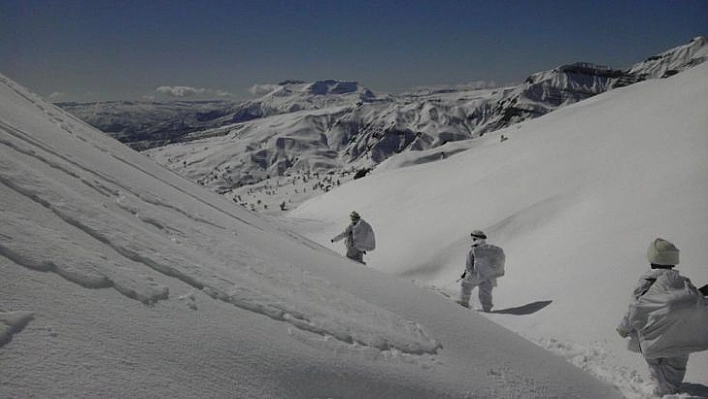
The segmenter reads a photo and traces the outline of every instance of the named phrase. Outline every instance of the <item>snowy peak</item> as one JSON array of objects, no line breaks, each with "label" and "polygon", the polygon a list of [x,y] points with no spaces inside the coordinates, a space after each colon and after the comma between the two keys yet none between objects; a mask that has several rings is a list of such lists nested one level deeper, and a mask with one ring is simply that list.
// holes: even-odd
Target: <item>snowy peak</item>
[{"label": "snowy peak", "polygon": [[312,82],[308,82],[293,80],[287,80],[274,85],[261,85],[270,90],[259,99],[253,100],[255,102],[262,101],[267,98],[276,97],[291,97],[303,100],[307,100],[314,96],[329,96],[343,98],[357,97],[363,100],[373,99],[376,96],[370,90],[356,82],[350,81],[324,80]]},{"label": "snowy peak", "polygon": [[235,123],[243,122],[275,115],[297,112],[305,110],[315,110],[334,107],[353,107],[361,104],[366,101],[372,101],[375,97],[374,93],[356,82],[347,82],[332,80],[327,80],[312,82],[307,82],[292,80],[288,80],[275,85],[260,85],[260,89],[256,89],[251,91],[262,93],[261,97],[237,105],[231,115],[230,122]]},{"label": "snowy peak", "polygon": [[519,86],[517,91],[501,102],[501,120],[493,126],[494,130],[505,127],[516,122],[546,114],[561,106],[577,102],[601,93],[607,91],[615,80],[623,74],[621,71],[613,70],[607,67],[585,62],[577,62],[572,64],[563,65],[548,71],[539,72],[529,76],[523,85]]},{"label": "snowy peak", "polygon": [[339,95],[356,94],[363,100],[373,98],[374,94],[369,90],[363,87],[356,82],[344,82],[332,80],[316,81],[308,85],[308,90],[310,94],[317,95]]},{"label": "snowy peak", "polygon": [[704,62],[708,59],[708,39],[701,36],[694,38],[688,43],[648,58],[644,61],[634,65],[629,69],[628,73],[640,77],[640,80],[654,78],[662,78],[671,76],[686,69]]},{"label": "snowy peak", "polygon": [[597,94],[607,89],[607,81],[620,77],[624,72],[612,69],[606,66],[585,62],[575,62],[577,63],[563,65],[548,71],[540,72],[532,75],[527,78],[526,83],[530,85],[536,85],[541,84],[556,87],[560,89],[571,89],[574,91],[583,91],[589,94],[593,93]]}]

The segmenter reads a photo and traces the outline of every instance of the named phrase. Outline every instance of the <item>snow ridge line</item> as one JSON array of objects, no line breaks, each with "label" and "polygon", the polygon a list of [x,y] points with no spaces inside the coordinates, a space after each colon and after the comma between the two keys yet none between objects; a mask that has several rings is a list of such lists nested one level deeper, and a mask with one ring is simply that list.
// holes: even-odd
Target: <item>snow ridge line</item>
[{"label": "snow ridge line", "polygon": [[[61,206],[71,208],[64,202],[67,198],[59,197],[52,200],[43,197],[40,191],[21,185],[10,176],[7,160],[0,160],[0,182],[17,193],[30,199],[52,212],[65,222],[79,229],[100,242],[109,246],[118,253],[132,261],[141,263],[168,276],[174,277],[200,290],[204,286],[196,280],[172,268],[163,265],[113,242],[110,238],[73,217],[69,212],[61,209]],[[64,268],[57,268],[56,264],[50,261],[42,261],[35,263],[28,261],[27,257],[13,251],[6,246],[1,252],[12,260],[27,267],[44,271],[54,271],[71,281],[88,288],[104,288],[112,285],[106,281],[107,277],[85,276],[85,270],[78,274],[70,273],[63,273]],[[162,299],[167,299],[168,293],[163,289],[155,293],[139,292],[132,288],[117,286],[113,283],[117,290],[133,299],[138,299],[144,302],[152,302]],[[25,173],[23,177],[24,181],[32,181],[36,182],[41,179],[31,173]],[[95,214],[95,210],[84,209],[84,213]],[[107,261],[97,260],[99,265]],[[56,207],[53,203],[61,204]]]},{"label": "snow ridge line", "polygon": [[[318,297],[311,292],[313,286],[318,286],[318,292],[327,286],[327,292],[340,292],[331,283],[313,276],[304,279],[298,301],[292,302],[278,294],[292,288],[292,266],[264,264],[261,272],[256,269],[233,271],[238,282],[248,287],[255,286],[258,292],[236,287],[231,296],[225,292],[233,287],[232,283],[217,281],[219,276],[205,277],[208,270],[189,261],[200,253],[178,249],[174,255],[166,254],[142,243],[154,241],[156,236],[167,245],[171,245],[163,235],[154,236],[154,232],[136,228],[127,220],[117,219],[100,206],[87,201],[77,193],[68,190],[42,174],[22,167],[7,154],[0,159],[0,182],[18,194],[29,198],[57,216],[66,223],[84,232],[90,237],[113,249],[117,254],[167,276],[175,278],[205,293],[211,297],[274,319],[287,322],[301,329],[332,337],[347,343],[356,343],[384,351],[396,349],[409,354],[434,354],[442,345],[426,335],[421,327],[353,296],[345,303],[329,303],[338,296]],[[120,273],[120,266],[113,268],[104,265],[110,261],[85,255],[88,259],[79,261],[55,262],[51,259],[40,259],[37,263],[47,270],[60,272],[63,277],[87,287],[110,287],[108,280],[114,281],[112,286],[128,297],[151,304],[160,299],[168,299],[167,289],[131,279]],[[4,252],[25,265],[30,265],[32,243],[15,241],[15,251],[8,243]],[[380,324],[358,322],[362,318],[373,318],[389,328],[371,328]],[[106,270],[115,269],[115,275],[106,275]],[[12,236],[30,237],[19,232]],[[279,278],[274,283],[272,274]],[[48,254],[58,251],[47,249]],[[80,247],[73,252],[82,253]],[[97,269],[96,263],[105,267]],[[331,307],[338,307],[337,311],[332,311]],[[55,245],[64,244],[63,240]],[[32,228],[40,228],[35,224]]]},{"label": "snow ridge line", "polygon": [[[0,210],[0,215],[7,234],[0,235],[0,254],[15,263],[33,270],[45,272],[53,272],[65,279],[86,288],[93,289],[113,288],[127,297],[151,305],[160,300],[167,299],[170,294],[167,288],[154,283],[148,278],[141,279],[126,278],[116,270],[125,269],[125,265],[118,265],[116,260],[85,252],[80,244],[64,237],[57,231],[38,224],[24,216],[10,211]],[[14,188],[6,184],[6,180],[0,175],[0,182],[16,192]],[[142,275],[138,270],[137,275]]]},{"label": "snow ridge line", "polygon": [[[232,295],[225,298],[218,298],[239,308],[261,314],[274,320],[287,322],[301,330],[322,336],[325,341],[329,336],[347,345],[358,345],[376,349],[382,352],[393,352],[397,351],[411,355],[430,355],[435,354],[443,346],[435,340],[424,336],[425,343],[417,342],[399,342],[402,338],[369,337],[365,339],[345,329],[325,328],[302,313],[291,312],[278,307],[264,305],[260,303],[252,303],[246,300],[241,300]],[[414,329],[422,330],[419,325],[412,325]],[[208,293],[209,289],[204,291]]]},{"label": "snow ridge line", "polygon": [[[390,312],[347,293],[326,279],[288,264],[268,264],[264,263],[245,268],[238,283],[226,293],[216,291],[209,287],[205,287],[204,292],[213,298],[222,300],[242,309],[261,314],[274,320],[288,322],[300,330],[320,335],[324,339],[333,338],[347,345],[358,345],[382,351],[397,351],[412,355],[434,355],[442,346],[438,341],[428,336],[419,324],[404,319]],[[290,291],[285,294],[284,286]]]},{"label": "snow ridge line", "polygon": [[[251,223],[211,204],[207,203],[188,192],[170,183],[163,180],[149,172],[121,158],[111,154],[113,158],[156,179],[185,194],[186,194],[202,203],[203,203],[216,210],[255,228],[260,228]],[[146,202],[155,205],[171,209],[197,222],[204,223],[223,230],[227,230],[227,228],[218,224],[197,216],[192,215],[178,207],[159,199],[155,199],[126,190],[130,192]]]},{"label": "snow ridge line", "polygon": [[[86,167],[77,162],[66,157],[54,151],[47,147],[42,143],[29,136],[24,132],[0,120],[0,127],[11,136],[17,139],[37,147],[45,152],[62,160],[109,183],[121,188],[123,190],[130,193],[143,200],[154,205],[161,206],[174,210],[195,221],[208,224],[225,230],[226,228],[215,223],[200,217],[192,215],[185,211],[164,201],[157,199],[146,198],[147,196],[135,192],[130,188],[101,173]],[[96,189],[96,187],[80,177],[77,173],[66,167],[50,160],[38,154],[34,151],[30,149],[24,149],[9,141],[0,139],[0,143],[4,144],[26,155],[32,156],[48,165],[82,181],[90,187]],[[167,182],[166,182],[126,161],[111,154],[114,158],[155,178],[174,188],[184,192],[184,191]],[[240,220],[239,218],[213,206],[211,207]],[[187,194],[203,203],[203,201],[188,193]],[[105,191],[97,190],[100,193],[105,195]],[[252,224],[242,220],[245,224]],[[113,192],[116,190],[111,190],[108,192]]]}]

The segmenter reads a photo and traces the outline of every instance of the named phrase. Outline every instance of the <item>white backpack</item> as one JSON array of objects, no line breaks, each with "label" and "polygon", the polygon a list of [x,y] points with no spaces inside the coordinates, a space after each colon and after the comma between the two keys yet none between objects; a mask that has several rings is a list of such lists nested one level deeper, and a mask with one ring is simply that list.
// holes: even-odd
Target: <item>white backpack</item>
[{"label": "white backpack", "polygon": [[495,278],[503,276],[505,273],[505,255],[501,247],[489,244],[485,244],[474,247],[473,253],[475,261],[475,269],[480,276],[484,278]]},{"label": "white backpack", "polygon": [[639,297],[634,307],[635,325],[642,354],[647,358],[672,357],[701,351],[708,350],[708,305],[702,294],[688,280],[672,269],[658,276],[646,293]]},{"label": "white backpack", "polygon": [[360,220],[353,229],[354,238],[354,242],[358,250],[363,251],[373,251],[376,245],[375,242],[375,235],[373,230],[371,226],[364,220]]}]

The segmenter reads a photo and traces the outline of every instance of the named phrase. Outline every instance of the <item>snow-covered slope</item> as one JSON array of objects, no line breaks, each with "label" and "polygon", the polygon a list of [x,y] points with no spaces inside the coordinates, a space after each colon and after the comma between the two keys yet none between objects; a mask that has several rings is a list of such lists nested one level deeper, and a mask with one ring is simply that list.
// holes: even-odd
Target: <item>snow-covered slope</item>
[{"label": "snow-covered slope", "polygon": [[304,397],[341,397],[518,397],[609,398],[618,396],[618,392],[509,331],[407,281],[353,264],[319,245],[255,215],[165,169],[42,100],[0,75],[0,376],[0,397]]},{"label": "snow-covered slope", "polygon": [[[667,79],[651,80],[608,92],[541,117],[474,140],[447,144],[448,158],[429,164],[433,151],[410,152],[384,162],[373,174],[310,200],[290,214],[293,223],[310,238],[341,252],[341,245],[329,244],[329,238],[341,231],[351,210],[356,210],[376,229],[377,249],[366,256],[371,268],[413,280],[418,284],[456,298],[459,287],[456,281],[463,269],[471,229],[482,229],[489,235],[490,241],[503,247],[507,254],[506,273],[494,291],[496,312],[488,318],[567,358],[572,362],[617,387],[629,398],[644,397],[648,369],[639,355],[627,351],[615,328],[626,310],[634,284],[647,267],[646,248],[656,236],[671,240],[681,249],[680,271],[700,286],[708,283],[708,117],[708,64],[703,64]],[[691,355],[684,390],[708,398],[708,351]],[[501,143],[500,135],[510,138]]]}]

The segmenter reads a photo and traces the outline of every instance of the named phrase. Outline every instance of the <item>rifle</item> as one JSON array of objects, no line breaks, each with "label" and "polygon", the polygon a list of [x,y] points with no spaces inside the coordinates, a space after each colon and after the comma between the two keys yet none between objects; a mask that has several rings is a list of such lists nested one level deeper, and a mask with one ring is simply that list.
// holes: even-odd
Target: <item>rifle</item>
[{"label": "rifle", "polygon": [[463,273],[455,282],[456,283],[460,282],[461,280],[465,278],[467,272],[466,269]]}]

